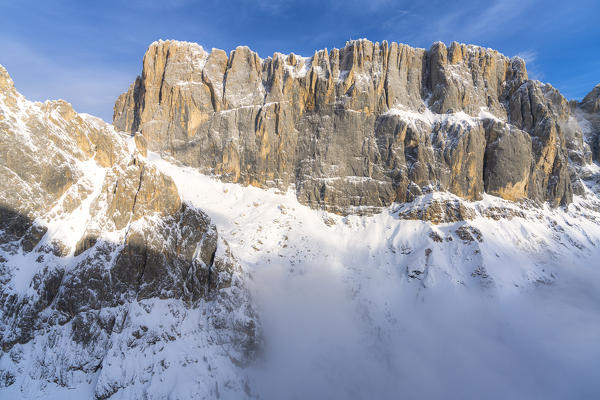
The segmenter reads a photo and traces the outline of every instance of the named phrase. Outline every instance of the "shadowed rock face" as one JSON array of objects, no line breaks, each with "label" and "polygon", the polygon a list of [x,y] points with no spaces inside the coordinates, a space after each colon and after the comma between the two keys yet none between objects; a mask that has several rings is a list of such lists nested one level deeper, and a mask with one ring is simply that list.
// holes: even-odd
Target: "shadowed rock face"
[{"label": "shadowed rock face", "polygon": [[[257,325],[238,266],[208,217],[202,212],[183,204],[177,212],[165,218],[154,218],[148,223],[132,223],[122,243],[115,243],[100,237],[88,238],[88,248],[77,256],[63,254],[43,241],[44,230],[29,249],[32,256],[27,267],[34,271],[25,294],[15,291],[12,283],[14,275],[21,273],[10,257],[19,256],[37,223],[11,210],[0,207],[0,357],[3,361],[0,371],[0,389],[14,384],[19,375],[26,374],[34,381],[45,381],[68,387],[80,385],[96,375],[98,379],[93,388],[94,398],[109,398],[136,386],[146,390],[148,382],[158,378],[160,361],[169,355],[169,346],[177,346],[177,341],[194,343],[199,349],[191,349],[181,362],[194,360],[207,349],[206,341],[229,348],[226,359],[239,364],[247,363],[254,358],[257,341]],[[155,357],[138,361],[132,374],[124,376],[121,372],[130,368],[130,357],[135,358],[140,351],[152,352]],[[194,315],[202,315],[194,328]],[[212,389],[202,388],[209,393]]]},{"label": "shadowed rock face", "polygon": [[600,84],[598,84],[592,91],[587,94],[581,102],[577,105],[576,112],[578,112],[586,119],[588,123],[586,127],[586,140],[589,144],[592,150],[592,156],[594,161],[600,161]]},{"label": "shadowed rock face", "polygon": [[357,40],[340,49],[318,51],[310,58],[278,54],[264,60],[244,46],[229,53],[214,49],[209,53],[197,44],[172,41],[153,42],[144,56],[142,74],[116,102],[113,121],[117,129],[143,134],[149,150],[166,152],[185,164],[230,181],[284,189],[293,183],[301,203],[341,213],[370,212],[394,202],[410,201],[418,195],[435,190],[449,191],[466,199],[478,199],[484,191],[512,200],[527,198],[557,205],[571,202],[572,192],[568,152],[589,153],[583,140],[570,150],[566,138],[581,137],[580,129],[567,121],[573,116],[569,104],[553,87],[529,79],[522,59],[510,59],[493,50],[453,43],[449,48],[437,42],[428,51],[394,43]]}]

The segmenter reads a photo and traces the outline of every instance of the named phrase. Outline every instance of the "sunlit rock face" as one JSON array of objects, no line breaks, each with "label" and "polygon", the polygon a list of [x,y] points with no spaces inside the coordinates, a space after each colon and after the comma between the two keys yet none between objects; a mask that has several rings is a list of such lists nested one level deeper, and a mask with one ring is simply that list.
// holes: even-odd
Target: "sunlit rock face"
[{"label": "sunlit rock face", "polygon": [[142,74],[115,103],[114,124],[119,130],[142,133],[150,150],[168,153],[183,163],[228,181],[285,189],[293,183],[299,200],[304,204],[344,214],[372,212],[393,202],[407,202],[422,194],[434,191],[447,191],[469,200],[479,199],[484,191],[511,200],[530,199],[555,205],[570,204],[577,175],[569,173],[569,155],[577,153],[584,158],[591,151],[577,124],[568,124],[575,112],[561,94],[549,85],[528,79],[524,61],[519,58],[510,59],[494,50],[454,43],[449,47],[437,42],[428,50],[413,48],[402,44],[356,40],[339,49],[317,51],[312,57],[278,54],[264,60],[246,47],[239,47],[229,54],[215,48],[209,53],[197,44],[173,41],[153,42],[144,56]]}]

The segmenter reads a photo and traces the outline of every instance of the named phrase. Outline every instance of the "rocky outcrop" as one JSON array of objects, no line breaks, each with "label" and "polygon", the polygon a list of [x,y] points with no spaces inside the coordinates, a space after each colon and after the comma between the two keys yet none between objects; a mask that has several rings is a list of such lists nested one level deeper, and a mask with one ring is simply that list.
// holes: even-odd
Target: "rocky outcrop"
[{"label": "rocky outcrop", "polygon": [[[17,93],[6,71],[0,66],[0,209],[0,386],[21,385],[19,390],[27,392],[27,386],[53,384],[70,388],[90,384],[95,398],[124,397],[131,398],[146,397],[148,390],[160,398],[160,390],[148,388],[169,373],[170,366],[179,373],[187,368],[204,383],[195,385],[192,397],[215,397],[215,387],[225,382],[215,382],[210,373],[210,363],[217,363],[230,371],[227,390],[244,391],[242,378],[233,373],[236,367],[252,359],[258,339],[258,326],[250,300],[243,272],[208,216],[200,210],[182,201],[175,183],[146,159],[145,139],[141,136],[129,138],[97,118],[78,114],[64,101],[30,102]],[[135,359],[136,370],[123,374],[130,359]],[[178,346],[189,346],[185,354],[172,349]]]},{"label": "rocky outcrop", "polygon": [[526,198],[555,205],[570,203],[572,196],[567,141],[580,128],[567,124],[572,114],[569,104],[553,87],[529,80],[524,62],[519,58],[510,59],[493,50],[455,43],[449,47],[437,42],[428,51],[390,42],[350,41],[344,48],[318,51],[311,57],[278,54],[264,60],[244,46],[229,53],[214,49],[209,53],[197,44],[173,41],[153,42],[144,56],[142,74],[116,102],[113,122],[118,129],[143,135],[149,150],[168,153],[181,162],[232,182],[285,189],[294,184],[300,202],[339,213],[370,212],[394,202],[407,202],[421,194],[437,190],[451,192],[466,199],[478,199],[484,191],[512,200]]},{"label": "rocky outcrop", "polygon": [[484,163],[486,167],[484,172],[485,192],[513,201],[527,198],[530,181],[532,158],[532,148],[531,137],[525,132],[500,122],[489,120],[486,124],[486,145]]},{"label": "rocky outcrop", "polygon": [[586,95],[579,105],[579,108],[588,113],[593,115],[594,114],[600,113],[600,84],[597,84],[591,92]]},{"label": "rocky outcrop", "polygon": [[576,105],[575,111],[583,121],[585,133],[585,139],[592,151],[592,156],[595,161],[600,161],[600,84],[599,84],[589,93],[588,93],[580,103]]}]

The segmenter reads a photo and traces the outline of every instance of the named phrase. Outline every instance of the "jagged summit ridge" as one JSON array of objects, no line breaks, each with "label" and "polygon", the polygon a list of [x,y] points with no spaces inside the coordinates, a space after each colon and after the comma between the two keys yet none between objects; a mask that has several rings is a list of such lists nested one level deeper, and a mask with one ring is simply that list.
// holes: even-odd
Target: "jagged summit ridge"
[{"label": "jagged summit ridge", "polygon": [[554,205],[571,203],[574,185],[580,187],[577,174],[570,173],[569,154],[577,152],[582,163],[590,161],[591,151],[577,123],[571,123],[574,114],[565,98],[553,87],[528,79],[525,63],[520,57],[508,58],[497,51],[453,42],[449,47],[438,41],[428,51],[396,43],[374,43],[363,39],[349,42],[343,49],[319,50],[311,58],[277,53],[264,60],[245,46],[229,53],[214,48],[209,54],[201,46],[185,42],[165,41],[152,43],[145,55],[141,77],[115,103],[114,124],[120,130],[143,133],[150,150],[168,153],[185,164],[230,181],[284,189],[293,184],[302,203],[340,213],[371,212],[395,202],[405,202],[430,191],[448,191],[466,199],[478,199],[485,192],[511,200],[529,199]]},{"label": "jagged summit ridge", "polygon": [[[439,74],[433,73],[420,77],[416,74],[407,75],[412,61],[429,62],[442,66],[448,62],[456,63],[460,60],[467,62],[470,68],[484,70],[486,80],[495,76],[501,83],[515,76],[527,80],[527,74],[523,60],[517,57],[510,59],[493,50],[454,42],[448,50],[442,42],[436,42],[429,51],[395,43],[373,43],[365,39],[349,41],[344,49],[317,50],[312,57],[301,57],[292,53],[288,55],[277,53],[263,60],[246,46],[239,46],[228,55],[224,50],[214,49],[208,54],[199,44],[171,40],[154,42],[149,47],[145,57],[144,66],[168,67],[168,72],[177,72],[176,64],[190,63],[191,70],[198,72],[197,77],[192,71],[178,76],[165,73],[165,83],[182,85],[198,83],[208,80],[212,83],[222,80],[214,95],[218,97],[220,107],[215,105],[215,109],[232,108],[237,106],[235,99],[222,99],[225,93],[230,91],[231,97],[244,97],[234,92],[235,86],[228,90],[226,82],[235,83],[236,69],[246,61],[255,67],[257,76],[249,75],[248,79],[254,82],[259,74],[263,79],[262,86],[255,91],[256,98],[246,98],[242,105],[263,104],[278,100],[281,95],[282,73],[295,78],[304,78],[309,71],[317,77],[331,79],[342,84],[343,95],[354,85],[367,86],[372,85],[378,90],[370,95],[371,111],[399,106],[413,106],[417,110],[427,101],[434,104],[438,99],[429,97],[438,85]],[[465,99],[463,109],[475,117],[479,114],[479,107],[468,106],[469,100],[475,100],[488,108],[487,101],[497,100],[498,92],[489,99]],[[485,91],[489,88],[502,89],[491,78],[488,82],[478,82]],[[405,73],[404,79],[398,80],[394,72]],[[446,112],[442,103],[433,112]],[[387,99],[378,105],[377,98],[383,94]],[[160,57],[169,58],[168,64],[161,65]],[[354,110],[359,111],[364,108],[362,104],[355,104]],[[215,67],[221,70],[221,76],[210,76],[216,72]],[[205,62],[209,62],[209,70],[203,72]],[[475,67],[474,62],[487,65]],[[120,114],[117,107],[114,115]],[[366,82],[356,82],[362,78]],[[416,56],[419,60],[410,60]]]}]

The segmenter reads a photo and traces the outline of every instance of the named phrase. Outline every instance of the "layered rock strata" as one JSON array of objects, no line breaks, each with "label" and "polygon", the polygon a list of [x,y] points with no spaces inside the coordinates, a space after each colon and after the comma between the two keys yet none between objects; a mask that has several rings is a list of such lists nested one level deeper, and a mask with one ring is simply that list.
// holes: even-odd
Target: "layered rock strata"
[{"label": "layered rock strata", "polygon": [[116,102],[113,121],[116,128],[133,133],[140,132],[145,139],[149,150],[167,153],[183,163],[232,182],[285,189],[293,184],[301,203],[339,213],[370,212],[394,202],[405,202],[430,191],[448,191],[466,199],[478,199],[485,192],[511,200],[530,199],[555,206],[572,202],[572,181],[578,177],[569,175],[569,153],[580,153],[585,161],[591,150],[584,140],[578,125],[568,123],[573,115],[572,107],[554,87],[529,79],[522,58],[508,58],[494,50],[454,43],[449,47],[437,42],[428,50],[413,48],[403,44],[358,40],[347,43],[344,48],[318,51],[311,57],[276,54],[264,60],[245,46],[228,53],[214,48],[210,53],[197,44],[173,41],[153,42],[144,56],[142,74]]}]

